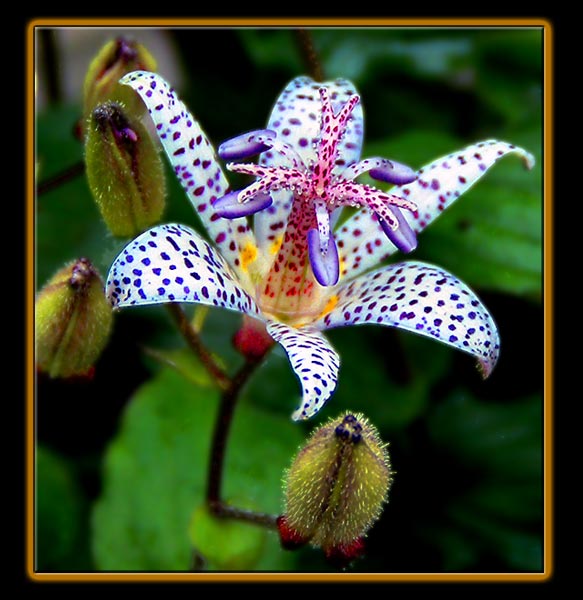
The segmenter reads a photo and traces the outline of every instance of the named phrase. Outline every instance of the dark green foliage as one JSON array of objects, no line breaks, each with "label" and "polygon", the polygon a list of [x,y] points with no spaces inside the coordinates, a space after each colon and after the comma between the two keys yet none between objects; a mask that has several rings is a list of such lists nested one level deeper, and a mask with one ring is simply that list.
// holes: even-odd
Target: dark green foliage
[{"label": "dark green foliage", "polygon": [[[385,156],[417,167],[474,142],[495,137],[522,146],[535,155],[537,166],[530,173],[512,156],[502,161],[420,236],[415,258],[443,266],[476,290],[499,324],[502,343],[501,360],[488,381],[482,381],[471,359],[432,341],[380,327],[355,327],[328,333],[342,360],[337,393],[313,423],[295,425],[289,418],[299,399],[299,387],[284,353],[275,349],[248,385],[236,413],[225,475],[226,495],[242,506],[276,514],[281,508],[281,477],[301,440],[316,423],[349,409],[364,413],[389,443],[395,479],[383,516],[369,534],[367,555],[350,569],[357,572],[534,572],[543,569],[543,262],[542,31],[538,29],[427,29],[319,29],[312,34],[326,77],[350,77],[361,93],[365,114],[365,156]],[[38,444],[56,452],[40,451],[37,463],[37,545],[39,569],[58,572],[81,570],[191,570],[195,543],[204,546],[217,525],[199,513],[200,531],[191,531],[191,518],[203,502],[209,443],[218,394],[195,364],[179,355],[179,369],[169,368],[183,344],[162,307],[122,311],[116,315],[115,332],[91,382],[71,384],[38,381]],[[215,143],[246,130],[263,127],[277,95],[290,78],[306,73],[294,34],[286,30],[186,30],[166,32],[175,45],[186,75],[179,92]],[[87,256],[103,274],[123,245],[106,231],[82,174],[38,198],[36,218],[37,286],[74,256]],[[245,527],[224,532],[234,552],[219,553],[206,567],[334,572],[318,552],[308,548],[291,554],[280,550],[274,533],[253,534],[241,560],[238,549]],[[83,159],[83,146],[71,133],[82,107],[78,104],[51,105],[38,114],[38,178],[42,182]],[[208,315],[203,336],[231,373],[241,361],[230,345],[240,316],[216,310]],[[198,227],[193,210],[169,171],[167,210],[163,219]],[[224,62],[222,48],[229,48],[229,62]]]}]

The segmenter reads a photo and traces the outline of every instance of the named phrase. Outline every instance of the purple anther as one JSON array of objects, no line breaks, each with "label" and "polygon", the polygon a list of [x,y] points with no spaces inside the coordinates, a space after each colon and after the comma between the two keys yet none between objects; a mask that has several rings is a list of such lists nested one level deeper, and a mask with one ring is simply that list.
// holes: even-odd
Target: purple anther
[{"label": "purple anther", "polygon": [[338,282],[339,276],[339,259],[336,244],[332,236],[329,237],[327,248],[325,254],[321,250],[319,230],[314,228],[308,231],[307,236],[308,248],[308,252],[312,270],[317,281],[323,286],[333,286]]},{"label": "purple anther", "polygon": [[115,138],[117,142],[126,141],[131,143],[135,143],[138,141],[138,137],[135,131],[129,127],[126,127],[120,130],[113,129],[113,133]]},{"label": "purple anther", "polygon": [[416,249],[417,245],[417,239],[416,234],[411,227],[398,207],[392,206],[390,209],[398,221],[398,227],[394,230],[388,225],[384,219],[379,218],[379,222],[384,232],[393,244],[401,251],[405,253],[409,253]]},{"label": "purple anther", "polygon": [[268,141],[275,138],[277,134],[271,130],[266,129],[264,130],[256,130],[245,133],[225,141],[219,146],[218,151],[219,156],[224,160],[235,160],[242,159],[254,156],[268,150],[271,146]]},{"label": "purple anther", "polygon": [[402,185],[410,183],[416,180],[418,176],[414,170],[404,164],[393,161],[386,160],[382,166],[370,169],[369,174],[374,179],[398,185]]},{"label": "purple anther", "polygon": [[116,45],[115,49],[114,58],[110,64],[105,68],[110,68],[114,63],[115,61],[120,60],[124,63],[128,63],[138,58],[138,52],[134,42],[127,40],[123,38],[116,39]]},{"label": "purple anther", "polygon": [[247,216],[269,207],[273,201],[270,195],[264,193],[258,194],[244,203],[239,202],[238,197],[241,191],[235,191],[229,193],[215,201],[213,208],[216,214],[220,217],[231,219]]}]

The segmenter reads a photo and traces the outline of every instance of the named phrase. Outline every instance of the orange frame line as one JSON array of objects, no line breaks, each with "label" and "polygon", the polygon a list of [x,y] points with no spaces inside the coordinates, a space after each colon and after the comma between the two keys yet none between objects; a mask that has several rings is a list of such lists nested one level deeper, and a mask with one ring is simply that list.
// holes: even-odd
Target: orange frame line
[{"label": "orange frame line", "polygon": [[[164,18],[86,18],[40,18],[29,21],[26,34],[26,198],[25,228],[27,237],[26,276],[26,332],[26,435],[26,532],[25,567],[29,579],[37,583],[64,582],[253,582],[435,582],[546,582],[553,578],[554,569],[552,512],[554,507],[552,455],[554,414],[552,402],[553,370],[552,338],[553,330],[553,295],[554,275],[552,266],[553,184],[553,62],[554,31],[551,21],[543,18],[268,18]],[[164,28],[199,27],[344,27],[348,28],[385,27],[469,28],[473,27],[504,28],[539,28],[543,29],[544,101],[543,149],[544,155],[543,212],[543,255],[545,364],[544,399],[544,533],[543,572],[535,573],[290,573],[223,573],[219,572],[205,573],[129,573],[107,572],[73,573],[40,573],[35,571],[34,514],[35,427],[34,422],[35,394],[34,344],[35,244],[35,115],[34,96],[35,88],[34,43],[35,29],[45,27],[141,27]]]}]

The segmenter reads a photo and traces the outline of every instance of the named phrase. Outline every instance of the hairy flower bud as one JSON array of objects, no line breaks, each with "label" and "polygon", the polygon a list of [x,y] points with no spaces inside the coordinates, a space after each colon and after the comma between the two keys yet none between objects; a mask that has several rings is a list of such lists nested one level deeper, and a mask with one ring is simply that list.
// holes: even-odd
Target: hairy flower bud
[{"label": "hairy flower bud", "polygon": [[363,537],[380,515],[392,481],[392,474],[389,456],[385,444],[380,440],[377,430],[363,415],[346,413],[315,430],[306,444],[300,449],[287,474],[286,481],[286,512],[277,520],[283,547],[291,549],[307,543],[321,547],[329,560],[339,567],[343,567],[364,552]]},{"label": "hairy flower bud", "polygon": [[97,203],[103,218],[111,232],[117,236],[135,236],[159,220],[164,210],[166,193],[164,166],[158,150],[150,134],[139,119],[130,117],[120,104],[113,102],[107,102],[96,107],[91,116],[89,129],[85,141],[85,156],[87,176],[91,191]]},{"label": "hairy flower bud", "polygon": [[141,105],[139,99],[125,86],[118,84],[119,79],[125,74],[135,70],[155,71],[158,63],[143,45],[135,41],[122,38],[109,41],[104,45],[91,62],[85,77],[84,86],[84,122],[88,119],[96,106],[107,101],[121,101],[134,103],[136,107]]},{"label": "hairy flower bud", "polygon": [[111,331],[113,318],[111,307],[105,298],[103,283],[99,274],[87,259],[81,258],[60,269],[38,294],[35,306],[36,361],[38,369],[53,377],[68,377],[88,375],[106,344]]}]

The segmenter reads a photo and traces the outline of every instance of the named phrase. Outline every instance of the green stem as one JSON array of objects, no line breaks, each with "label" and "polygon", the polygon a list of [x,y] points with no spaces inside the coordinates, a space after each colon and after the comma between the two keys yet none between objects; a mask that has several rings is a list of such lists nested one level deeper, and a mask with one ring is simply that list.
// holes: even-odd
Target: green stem
[{"label": "green stem", "polygon": [[207,482],[207,501],[212,512],[218,516],[225,516],[225,506],[221,500],[223,476],[227,441],[229,434],[237,401],[245,384],[261,362],[257,360],[248,360],[236,374],[231,381],[229,386],[223,393],[220,403],[212,441]]},{"label": "green stem", "polygon": [[194,328],[179,304],[171,303],[166,306],[176,325],[188,344],[223,391],[212,439],[209,465],[207,477],[207,490],[206,497],[209,508],[214,515],[220,518],[230,518],[244,521],[268,528],[277,528],[276,516],[269,515],[235,507],[222,501],[222,487],[227,443],[236,405],[242,390],[249,379],[258,367],[265,355],[258,357],[249,358],[235,375],[231,378],[215,361],[200,339],[198,333]]},{"label": "green stem", "polygon": [[294,32],[302,58],[308,73],[315,81],[320,82],[324,81],[324,73],[316,51],[314,47],[312,34],[309,30],[303,29],[296,29]]},{"label": "green stem", "polygon": [[37,197],[59,187],[64,184],[83,174],[85,169],[85,165],[83,161],[75,164],[52,177],[44,181],[40,182],[37,188]]},{"label": "green stem", "polygon": [[277,529],[277,516],[267,514],[263,513],[259,513],[248,510],[237,508],[222,502],[215,502],[211,508],[212,511],[215,516],[223,518],[229,518],[248,522],[257,525],[272,529]]},{"label": "green stem", "polygon": [[211,375],[221,389],[228,391],[232,385],[230,378],[216,362],[209,351],[206,348],[181,307],[179,303],[169,303],[166,306],[170,314],[187,343],[200,360],[203,365]]}]

